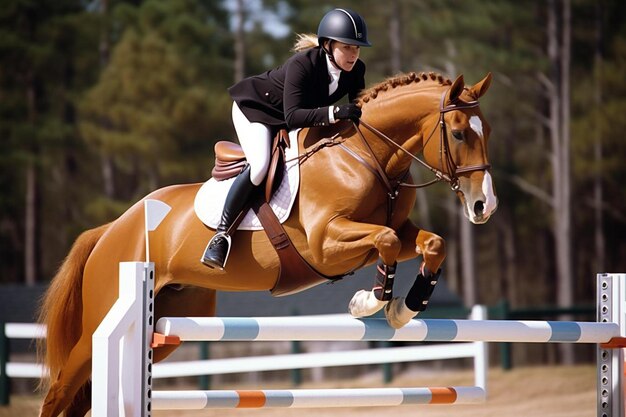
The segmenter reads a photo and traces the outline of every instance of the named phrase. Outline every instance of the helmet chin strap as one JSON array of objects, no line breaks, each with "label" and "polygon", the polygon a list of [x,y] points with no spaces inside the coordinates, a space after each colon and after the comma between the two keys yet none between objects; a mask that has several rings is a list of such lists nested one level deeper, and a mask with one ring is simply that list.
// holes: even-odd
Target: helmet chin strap
[{"label": "helmet chin strap", "polygon": [[336,62],[332,56],[331,54],[329,57],[329,58],[332,65],[337,69],[341,71],[344,71]]},{"label": "helmet chin strap", "polygon": [[322,43],[322,48],[327,55],[330,61],[336,69],[342,70],[337,64],[332,53],[332,44],[333,40],[329,38],[328,44],[330,49],[326,49],[324,45],[324,43]]}]

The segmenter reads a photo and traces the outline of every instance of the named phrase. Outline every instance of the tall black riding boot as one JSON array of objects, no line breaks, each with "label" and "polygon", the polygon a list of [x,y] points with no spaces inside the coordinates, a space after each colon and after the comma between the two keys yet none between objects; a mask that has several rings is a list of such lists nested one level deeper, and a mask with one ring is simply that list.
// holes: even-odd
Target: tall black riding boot
[{"label": "tall black riding boot", "polygon": [[223,210],[221,221],[216,230],[217,232],[208,244],[201,259],[202,263],[212,268],[224,269],[230,250],[231,242],[231,236],[228,234],[233,232],[229,230],[237,218],[243,210],[248,208],[251,197],[254,192],[258,187],[251,182],[250,177],[250,167],[248,166],[237,176],[228,193]]}]

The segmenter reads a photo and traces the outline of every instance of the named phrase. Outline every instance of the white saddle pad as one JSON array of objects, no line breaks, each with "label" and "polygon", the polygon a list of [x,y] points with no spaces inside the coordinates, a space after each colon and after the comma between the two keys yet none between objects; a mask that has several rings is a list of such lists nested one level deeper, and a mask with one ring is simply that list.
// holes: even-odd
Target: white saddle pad
[{"label": "white saddle pad", "polygon": [[[271,207],[281,223],[286,221],[292,209],[299,186],[299,162],[295,159],[299,153],[297,136],[299,129],[289,133],[291,147],[287,148],[285,154],[287,162],[285,168],[285,172],[281,183],[270,202]],[[217,181],[212,178],[202,185],[195,198],[194,207],[197,216],[207,226],[214,229],[218,226],[227,194],[235,178],[222,181]],[[237,230],[263,230],[262,226],[253,210],[249,210]]]}]

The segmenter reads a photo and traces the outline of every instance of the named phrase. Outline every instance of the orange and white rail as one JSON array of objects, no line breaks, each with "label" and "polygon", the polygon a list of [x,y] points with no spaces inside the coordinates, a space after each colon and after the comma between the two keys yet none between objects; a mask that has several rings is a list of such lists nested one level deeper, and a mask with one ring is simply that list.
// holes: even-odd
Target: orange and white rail
[{"label": "orange and white rail", "polygon": [[152,406],[153,410],[177,409],[182,410],[218,408],[222,409],[235,408],[313,408],[391,406],[426,404],[474,404],[484,402],[486,395],[484,389],[477,387],[428,387],[424,388],[375,388],[353,389],[309,389],[287,390],[222,390],[200,391],[155,391],[152,397]]}]

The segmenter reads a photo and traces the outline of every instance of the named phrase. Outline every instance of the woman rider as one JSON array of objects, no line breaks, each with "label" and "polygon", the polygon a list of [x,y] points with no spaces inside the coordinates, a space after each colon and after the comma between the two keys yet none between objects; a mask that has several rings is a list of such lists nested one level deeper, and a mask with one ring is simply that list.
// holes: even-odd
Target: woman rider
[{"label": "woman rider", "polygon": [[[249,164],[235,179],[225,201],[221,219],[214,236],[207,246],[201,260],[208,267],[224,269],[230,249],[231,240],[228,234],[230,227],[242,211],[247,208],[251,196],[266,176],[270,160],[272,138],[279,130],[328,125],[343,119],[358,121],[362,112],[353,102],[364,87],[365,64],[359,58],[360,46],[371,46],[367,39],[367,29],[364,19],[353,10],[337,8],[327,13],[320,22],[316,35],[301,35],[294,48],[297,52],[279,67],[258,75],[244,79],[230,88],[229,92],[234,101],[232,109],[232,118],[239,141]],[[347,94],[350,104],[333,105]]]}]

